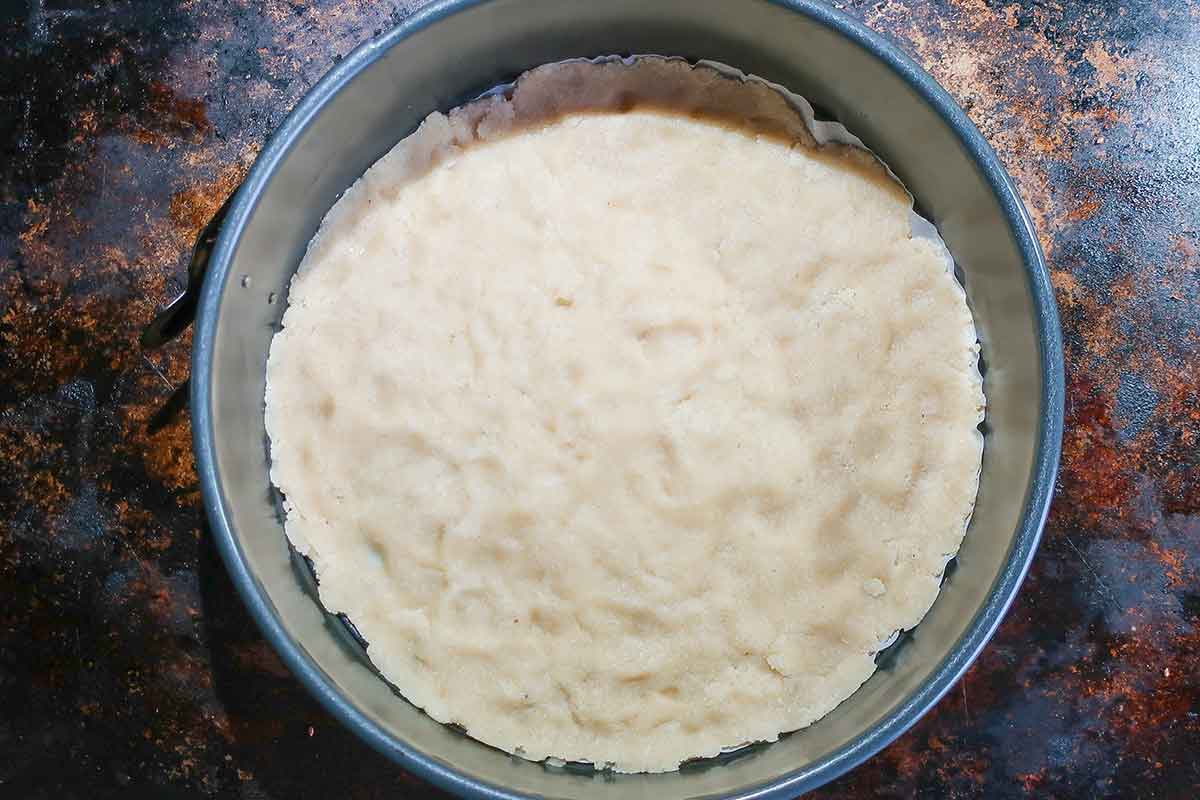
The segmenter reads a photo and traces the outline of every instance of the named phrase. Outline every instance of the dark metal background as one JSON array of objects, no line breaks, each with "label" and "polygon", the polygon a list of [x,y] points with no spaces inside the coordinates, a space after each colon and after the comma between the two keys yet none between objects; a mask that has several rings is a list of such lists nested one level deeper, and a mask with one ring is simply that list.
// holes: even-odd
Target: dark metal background
[{"label": "dark metal background", "polygon": [[[435,797],[327,718],[280,664],[245,614],[203,528],[186,415],[158,428],[153,417],[187,376],[188,338],[146,356],[137,348],[137,334],[163,302],[182,288],[190,242],[240,180],[271,129],[342,53],[406,16],[410,7],[374,0],[223,2],[0,0],[0,797]],[[1067,341],[1068,403],[1059,493],[1034,569],[1004,626],[961,685],[909,734],[819,796],[1200,797],[1200,235],[1200,3],[938,0],[835,3],[896,40],[951,91],[1008,164],[1039,227],[1056,286]]]}]

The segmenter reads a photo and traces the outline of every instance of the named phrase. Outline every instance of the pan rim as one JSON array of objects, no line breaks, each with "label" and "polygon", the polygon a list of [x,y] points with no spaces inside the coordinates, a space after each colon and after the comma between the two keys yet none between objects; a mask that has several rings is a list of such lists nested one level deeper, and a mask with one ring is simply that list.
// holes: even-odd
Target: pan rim
[{"label": "pan rim", "polygon": [[[1042,377],[1037,445],[1022,513],[1006,562],[986,601],[927,680],[871,728],[820,759],[770,781],[741,788],[728,797],[740,800],[781,800],[820,786],[862,763],[904,733],[958,681],[991,638],[1016,595],[1035,554],[1049,509],[1060,457],[1064,410],[1064,370],[1062,337],[1049,272],[1031,220],[1013,184],[994,151],[947,92],[935,80],[895,45],[850,17],[816,0],[765,0],[811,19],[874,55],[915,90],[955,134],[987,180],[1003,212],[1023,260],[1034,311]],[[192,354],[191,400],[194,449],[205,510],[220,553],[233,582],[256,623],[290,670],[331,714],[373,748],[421,778],[458,795],[491,800],[516,800],[530,796],[470,776],[415,748],[374,722],[343,695],[297,640],[289,635],[249,564],[233,526],[216,459],[211,375],[214,344],[226,280],[242,233],[277,166],[333,96],[399,42],[446,17],[491,0],[440,0],[404,20],[397,27],[364,43],[334,67],[302,99],[276,131],[256,161],[231,206],[212,256],[198,306]]]}]

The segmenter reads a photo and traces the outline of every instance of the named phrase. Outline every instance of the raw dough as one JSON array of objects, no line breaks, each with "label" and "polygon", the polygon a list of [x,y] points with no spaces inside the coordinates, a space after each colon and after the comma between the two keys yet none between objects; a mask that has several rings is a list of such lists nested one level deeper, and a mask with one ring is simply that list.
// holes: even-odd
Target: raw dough
[{"label": "raw dough", "polygon": [[580,99],[579,87],[621,84],[629,66],[568,74],[574,93],[536,92],[539,73],[518,85],[515,97],[495,96],[426,123],[374,166],[331,211],[291,285],[288,310],[270,351],[266,413],[275,482],[286,496],[287,536],[315,564],[326,608],[346,613],[369,643],[370,658],[409,701],[491,745],[528,757],[589,761],[625,771],[654,771],[809,725],[851,694],[874,670],[872,654],[898,629],[914,627],[934,601],[945,561],[956,552],[973,505],[981,456],[983,407],[974,324],[939,245],[910,235],[910,199],[869,156],[844,148],[820,148],[799,128],[737,129],[709,115],[670,113],[624,86]]}]

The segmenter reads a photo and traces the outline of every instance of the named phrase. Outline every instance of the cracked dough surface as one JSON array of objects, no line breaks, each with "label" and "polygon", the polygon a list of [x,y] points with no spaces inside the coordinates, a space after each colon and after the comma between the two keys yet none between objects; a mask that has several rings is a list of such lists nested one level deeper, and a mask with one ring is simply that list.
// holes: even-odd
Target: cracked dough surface
[{"label": "cracked dough surface", "polygon": [[609,763],[624,771],[669,771],[685,760],[806,726],[831,710],[873,673],[873,654],[897,629],[915,626],[934,600],[945,561],[958,549],[973,504],[981,455],[982,397],[972,316],[937,244],[910,235],[908,196],[853,154],[731,128],[708,119],[636,107],[623,113],[565,113],[522,124],[518,98],[493,98],[447,116],[436,114],[372,168],[332,210],[291,285],[288,310],[270,351],[266,411],[275,482],[286,496],[287,535],[314,562],[324,605],[348,615],[368,642],[371,659],[411,702],[483,741],[523,756]]}]

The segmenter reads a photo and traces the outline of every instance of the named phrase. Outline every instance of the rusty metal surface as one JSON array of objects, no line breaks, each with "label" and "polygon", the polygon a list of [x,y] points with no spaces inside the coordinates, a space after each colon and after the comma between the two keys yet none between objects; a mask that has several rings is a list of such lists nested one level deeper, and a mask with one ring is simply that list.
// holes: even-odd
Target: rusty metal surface
[{"label": "rusty metal surface", "polygon": [[[148,356],[136,347],[139,330],[182,284],[190,241],[240,180],[270,131],[307,88],[355,44],[403,18],[411,7],[374,0],[163,2],[157,0],[10,0],[0,5],[0,797],[438,797],[372,753],[323,713],[281,666],[236,599],[203,527],[186,415],[150,433],[147,423],[187,375],[188,337]],[[819,793],[819,797],[1200,797],[1200,408],[1200,2],[1196,0],[1020,0],[858,0],[835,4],[893,38],[930,70],[962,104],[1011,170],[1036,221],[1051,266],[1067,339],[1068,391],[1063,470],[1044,543],[1023,591],[996,638],[960,686],[914,729],[865,766]]]}]

